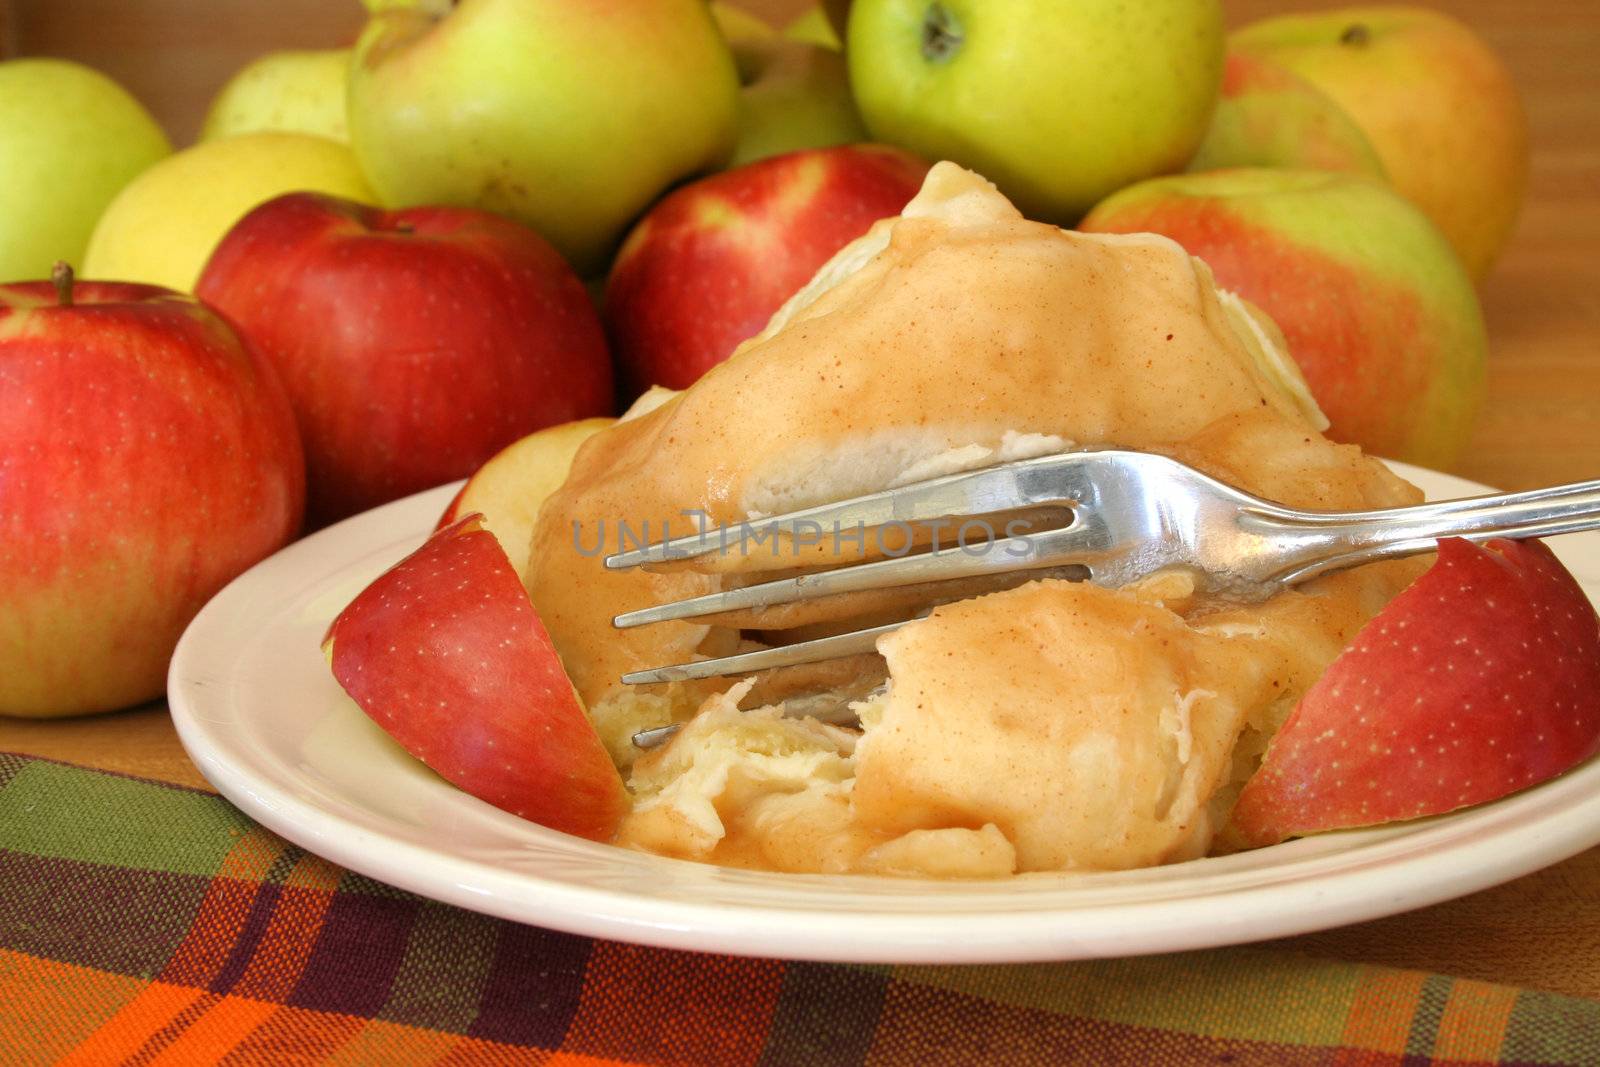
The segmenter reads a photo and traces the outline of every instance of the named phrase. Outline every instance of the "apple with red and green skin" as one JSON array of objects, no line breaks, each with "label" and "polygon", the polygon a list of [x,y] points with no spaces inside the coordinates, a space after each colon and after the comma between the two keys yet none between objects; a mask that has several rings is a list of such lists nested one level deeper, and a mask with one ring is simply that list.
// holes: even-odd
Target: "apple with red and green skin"
[{"label": "apple with red and green skin", "polygon": [[1308,81],[1271,62],[1249,54],[1230,52],[1225,63],[1221,93],[1204,140],[1186,169],[1192,172],[1241,167],[1279,167],[1349,172],[1384,181],[1387,175],[1375,149],[1362,131],[1337,103]]},{"label": "apple with red and green skin", "polygon": [[29,717],[69,716],[125,707],[160,696],[172,650],[189,619],[228,581],[290,540],[300,527],[304,500],[304,462],[289,403],[274,372],[219,316],[189,297],[144,284],[71,283],[70,272],[58,267],[58,281],[0,286],[0,590],[0,714]]},{"label": "apple with red and green skin", "polygon": [[472,515],[434,534],[422,547],[368,585],[331,624],[323,645],[335,678],[362,710],[411,754],[448,781],[480,800],[553,829],[596,840],[610,839],[629,805],[626,791],[515,572],[496,538]]},{"label": "apple with red and green skin", "polygon": [[1483,277],[1510,233],[1520,208],[1529,166],[1529,139],[1526,120],[1513,77],[1496,53],[1467,26],[1439,11],[1407,6],[1372,6],[1272,17],[1243,27],[1229,37],[1230,50],[1281,65],[1317,87],[1344,110],[1369,138],[1396,190],[1420,207],[1449,239],[1474,278]]},{"label": "apple with red and green skin", "polygon": [[1452,538],[1441,542],[1437,562],[1370,621],[1304,696],[1272,741],[1259,770],[1246,784],[1231,815],[1230,830],[1249,846],[1271,844],[1292,836],[1439,814],[1500,798],[1558,775],[1600,751],[1600,619],[1580,587],[1547,547],[1538,542],[1492,541],[1485,547]]},{"label": "apple with red and green skin", "polygon": [[905,152],[881,145],[850,145],[782,154],[682,186],[657,204],[635,227],[622,246],[605,288],[607,331],[628,386],[635,393],[652,384],[683,389],[733,352],[738,343],[760,332],[772,314],[830,258],[881,218],[897,215],[918,190],[929,165]]},{"label": "apple with red and green skin", "polygon": [[289,194],[256,208],[228,233],[208,262],[195,292],[230,318],[278,369],[287,386],[307,447],[310,519],[321,524],[469,474],[505,445],[542,427],[612,411],[612,370],[598,318],[582,284],[551,246],[527,227],[472,209],[423,207],[388,213],[322,194]]},{"label": "apple with red and green skin", "polygon": [[565,481],[577,451],[590,437],[616,423],[611,418],[591,418],[550,427],[519,439],[488,460],[467,481],[446,508],[436,529],[443,529],[470,514],[479,513],[483,526],[496,537],[519,576],[526,570],[534,527],[542,502]]},{"label": "apple with red and green skin", "polygon": [[1386,186],[1354,175],[1304,170],[1242,168],[1150,180],[1118,193],[1098,205],[1080,224],[1082,231],[1114,233],[1155,232],[1172,238],[1211,267],[1219,285],[1252,301],[1277,322],[1314,395],[1331,422],[1330,436],[1383,456],[1440,468],[1452,463],[1466,442],[1484,395],[1487,337],[1473,285],[1449,244],[1422,213]]}]

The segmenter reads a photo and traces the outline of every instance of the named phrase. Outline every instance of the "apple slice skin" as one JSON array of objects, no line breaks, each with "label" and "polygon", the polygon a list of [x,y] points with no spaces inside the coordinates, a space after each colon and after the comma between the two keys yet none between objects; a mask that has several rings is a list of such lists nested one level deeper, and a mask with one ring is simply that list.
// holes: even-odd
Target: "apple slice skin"
[{"label": "apple slice skin", "polygon": [[1363,628],[1301,701],[1275,737],[1258,772],[1247,783],[1232,814],[1231,829],[1252,847],[1307,833],[1371,825],[1443,813],[1501,797],[1558,775],[1600,750],[1600,617],[1572,576],[1541,542],[1496,540],[1483,547],[1451,538],[1440,542],[1438,561]]},{"label": "apple slice skin", "polygon": [[630,805],[621,779],[594,730],[520,581],[497,540],[474,513],[433,535],[420,549],[372,582],[332,623],[324,642],[335,678],[358,705],[405,749],[451,783],[485,802],[553,829],[596,840],[608,840]]}]

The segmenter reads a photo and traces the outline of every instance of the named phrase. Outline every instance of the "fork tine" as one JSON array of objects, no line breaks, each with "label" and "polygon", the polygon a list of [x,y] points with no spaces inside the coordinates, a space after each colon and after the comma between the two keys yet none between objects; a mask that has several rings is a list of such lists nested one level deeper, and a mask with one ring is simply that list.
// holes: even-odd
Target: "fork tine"
[{"label": "fork tine", "polygon": [[859,564],[717,592],[616,615],[612,623],[619,629],[748,609],[769,607],[822,597],[954,579],[1092,563],[1096,552],[1105,548],[1099,525],[1080,519],[1066,528],[996,539],[976,547],[953,546],[926,553]]},{"label": "fork tine", "polygon": [[[869,529],[895,522],[915,522],[954,517],[969,517],[1073,499],[1070,493],[1052,492],[1041,497],[1036,491],[1040,474],[1049,475],[1051,488],[1063,487],[1062,476],[1096,453],[1087,451],[1056,454],[943,476],[884,491],[755,520],[747,525],[768,531],[793,533],[803,526],[830,529]],[[720,551],[727,543],[721,535],[744,524],[733,524],[611,555],[604,559],[606,569],[625,569],[646,564],[689,559]]]},{"label": "fork tine", "polygon": [[622,676],[621,681],[629,685],[691,680],[750,673],[780,667],[806,664],[874,651],[877,638],[915,620],[904,620],[869,628],[774,648],[634,672]]}]

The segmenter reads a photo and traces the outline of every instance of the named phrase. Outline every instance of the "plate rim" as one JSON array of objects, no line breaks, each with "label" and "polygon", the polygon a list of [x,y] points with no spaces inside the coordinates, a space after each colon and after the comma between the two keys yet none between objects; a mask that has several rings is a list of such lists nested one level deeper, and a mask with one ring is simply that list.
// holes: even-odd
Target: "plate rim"
[{"label": "plate rim", "polygon": [[[221,729],[234,724],[212,700],[220,693],[207,660],[227,638],[230,606],[273,571],[321,561],[324,572],[302,579],[305,589],[356,566],[373,552],[322,553],[329,546],[382,535],[416,544],[462,483],[455,482],[375,508],[294,542],[230,582],[197,615],[178,643],[168,674],[168,702],[180,741],[205,778],[231,803],[283,838],[350,870],[423,896],[498,917],[578,934],[663,947],[750,956],[860,963],[997,963],[1084,959],[1219,947],[1284,937],[1397,914],[1501,884],[1600,844],[1600,757],[1528,791],[1418,824],[1405,833],[1354,846],[1339,855],[1382,857],[1386,844],[1396,854],[1308,876],[1181,897],[1048,908],[907,911],[870,907],[841,911],[791,905],[695,903],[535,875],[371,830],[302,796],[240,760]],[[1513,826],[1428,848],[1429,831],[1538,807],[1541,802],[1555,809],[1536,816],[1536,832]],[[1392,462],[1401,476],[1442,483],[1452,492],[1489,492],[1488,487],[1448,474]],[[782,884],[821,878],[872,879],[868,876],[827,876],[740,872]],[[516,831],[552,834],[506,815]],[[718,871],[692,862],[651,856],[652,861]],[[1440,850],[1454,861],[1448,875],[1438,872]],[[874,879],[913,891],[915,881]],[[965,885],[1017,886],[1016,880]]]}]

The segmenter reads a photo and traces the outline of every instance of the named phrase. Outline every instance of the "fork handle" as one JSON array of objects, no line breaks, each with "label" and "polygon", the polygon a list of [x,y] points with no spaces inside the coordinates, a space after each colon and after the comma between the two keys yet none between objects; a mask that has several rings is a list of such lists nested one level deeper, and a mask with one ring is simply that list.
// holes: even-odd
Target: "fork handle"
[{"label": "fork handle", "polygon": [[1545,537],[1600,528],[1600,479],[1528,491],[1459,499],[1391,509],[1323,514],[1284,511],[1260,516],[1285,549],[1270,580],[1297,582],[1328,572],[1382,559],[1402,557],[1432,550],[1441,537],[1459,537],[1476,543],[1499,537],[1516,538]]}]

